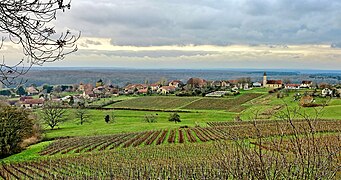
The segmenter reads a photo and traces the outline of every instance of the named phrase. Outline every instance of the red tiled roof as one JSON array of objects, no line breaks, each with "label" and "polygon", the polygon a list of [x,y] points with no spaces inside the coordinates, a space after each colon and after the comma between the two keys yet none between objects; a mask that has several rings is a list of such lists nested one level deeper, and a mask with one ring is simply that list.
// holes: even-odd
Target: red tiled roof
[{"label": "red tiled roof", "polygon": [[267,80],[267,84],[283,84],[282,80]]},{"label": "red tiled roof", "polygon": [[201,85],[206,85],[207,81],[203,79],[199,78],[190,78],[187,82],[187,84],[196,85],[203,86]]},{"label": "red tiled roof", "polygon": [[138,90],[138,93],[147,93],[148,91],[148,89],[142,89]]},{"label": "red tiled roof", "polygon": [[44,102],[44,100],[42,99],[26,99],[24,102],[24,104],[43,104]]},{"label": "red tiled roof", "polygon": [[299,84],[287,84],[284,86],[291,87],[297,87],[301,85]]},{"label": "red tiled roof", "polygon": [[168,90],[169,91],[177,89],[173,86],[162,86],[160,89]]},{"label": "red tiled roof", "polygon": [[169,83],[173,84],[182,84],[183,82],[179,80],[174,80]]},{"label": "red tiled roof", "polygon": [[126,86],[125,89],[133,89],[137,88],[138,89],[145,88],[148,86],[145,84],[130,84]]}]

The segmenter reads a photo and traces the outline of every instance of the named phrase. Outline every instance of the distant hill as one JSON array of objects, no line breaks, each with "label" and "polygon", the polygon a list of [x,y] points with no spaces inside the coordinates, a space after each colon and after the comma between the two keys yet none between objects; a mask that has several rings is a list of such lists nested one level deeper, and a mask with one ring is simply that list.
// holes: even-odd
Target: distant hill
[{"label": "distant hill", "polygon": [[[169,80],[179,79],[186,82],[190,77],[197,77],[209,80],[229,80],[244,77],[250,77],[254,81],[261,81],[263,76],[264,70],[226,69],[219,69],[215,70],[211,69],[201,70],[175,69],[126,69],[118,68],[114,69],[100,68],[74,68],[76,67],[64,68],[45,67],[43,68],[32,68],[24,77],[27,81],[27,85],[34,83],[39,86],[45,84],[74,84],[82,82],[85,83],[95,83],[98,79],[102,79],[104,83],[109,83],[122,86],[129,82],[132,83],[144,83],[146,79],[149,82],[155,82],[163,77]],[[302,80],[311,80],[318,83],[321,82],[336,83],[340,83],[341,79],[341,72],[337,71],[309,70],[266,70],[269,79],[290,79],[294,83],[298,83]]]}]

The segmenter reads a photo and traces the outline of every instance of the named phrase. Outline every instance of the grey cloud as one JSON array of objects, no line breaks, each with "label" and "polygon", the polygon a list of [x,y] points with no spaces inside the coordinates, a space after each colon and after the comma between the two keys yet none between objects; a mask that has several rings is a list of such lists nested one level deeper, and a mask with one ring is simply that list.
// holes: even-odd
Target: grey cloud
[{"label": "grey cloud", "polygon": [[66,25],[73,29],[81,29],[84,36],[109,37],[112,39],[112,44],[119,45],[150,46],[155,45],[210,44],[214,45],[237,44],[282,44],[331,43],[336,39],[341,39],[341,2],[336,0],[325,1],[317,0],[281,0],[277,1],[267,0],[239,0],[221,1],[215,0],[209,1],[187,0],[162,1],[150,0],[126,0],[122,1],[116,0],[73,0],[71,11],[66,14],[60,14],[61,25]]},{"label": "grey cloud", "polygon": [[84,43],[80,43],[79,45],[86,48],[90,46],[87,45],[102,45],[102,43],[97,41],[87,39]]},{"label": "grey cloud", "polygon": [[96,45],[100,45],[103,43],[96,41],[87,39],[85,42],[87,44]]}]

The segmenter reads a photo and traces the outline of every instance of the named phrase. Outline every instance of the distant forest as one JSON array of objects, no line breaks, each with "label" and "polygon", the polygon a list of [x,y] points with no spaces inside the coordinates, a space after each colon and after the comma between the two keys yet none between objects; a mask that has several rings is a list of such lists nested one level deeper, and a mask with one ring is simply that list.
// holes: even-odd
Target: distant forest
[{"label": "distant forest", "polygon": [[[128,83],[146,83],[144,82],[152,83],[156,82],[162,78],[168,80],[173,80],[177,79],[185,82],[192,77],[197,77],[209,80],[228,80],[237,79],[243,77],[250,77],[253,82],[259,81],[261,83],[264,71],[258,70],[203,70],[150,70],[128,69],[81,69],[77,70],[76,68],[72,69],[64,69],[61,68],[57,69],[41,70],[33,69],[26,74],[23,78],[27,81],[26,85],[35,84],[38,86],[45,84],[55,85],[62,84],[94,83],[100,79],[102,79],[104,83],[122,86],[126,85]],[[266,71],[268,79],[289,79],[291,83],[299,83],[303,80],[311,80],[316,83],[326,82],[329,83],[341,83],[341,73],[337,72],[326,72],[324,73],[291,71],[282,72],[278,70],[274,71]]]}]

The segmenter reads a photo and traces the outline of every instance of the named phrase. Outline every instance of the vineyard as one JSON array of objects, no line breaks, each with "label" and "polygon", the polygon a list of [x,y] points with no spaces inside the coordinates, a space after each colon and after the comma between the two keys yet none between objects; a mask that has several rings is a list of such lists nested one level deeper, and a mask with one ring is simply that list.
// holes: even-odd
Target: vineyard
[{"label": "vineyard", "polygon": [[[313,140],[312,137],[304,138],[300,139],[301,146],[305,149],[309,150],[310,151],[314,151],[315,146],[313,146],[313,142],[315,144],[319,144],[320,148],[320,150],[324,150],[334,152],[341,152],[341,134],[337,134],[329,135],[331,134],[323,135],[316,137],[315,136]],[[261,148],[284,152],[295,152],[296,148],[295,143],[292,138],[281,139],[269,139],[259,144],[255,142],[251,143],[258,146],[261,146]],[[322,148],[323,147],[328,147],[328,149]],[[341,158],[340,160],[340,166],[341,164]]]},{"label": "vineyard", "polygon": [[225,110],[233,112],[240,112],[245,109],[242,105],[243,104],[262,95],[264,95],[260,93],[247,93],[249,94],[244,94],[234,98],[227,99],[207,98],[203,98],[188,105],[182,108],[186,109],[190,109],[209,110]]},{"label": "vineyard", "polygon": [[169,109],[167,110],[173,109],[208,110],[224,110],[234,112],[240,112],[245,109],[242,105],[243,104],[264,94],[260,93],[249,93],[247,94],[243,94],[239,96],[232,98],[215,98],[183,97],[156,97],[156,96],[137,98],[116,103],[112,106],[115,108],[124,109],[124,108],[129,109]]},{"label": "vineyard", "polygon": [[[250,161],[258,163],[256,151],[252,150],[248,151],[249,158],[247,161],[240,158],[240,153],[237,146],[232,143],[225,143],[215,142],[211,143],[179,144],[159,146],[152,146],[129,148],[122,148],[109,151],[105,151],[88,154],[82,154],[78,156],[74,156],[55,158],[51,158],[44,160],[13,164],[7,164],[0,166],[0,179],[99,179],[227,179],[231,178],[236,179],[252,179],[252,177],[263,177],[256,173],[263,167],[266,167],[269,175],[268,178],[275,179],[287,179],[285,178],[300,179],[304,174],[304,169],[306,165],[302,166],[297,163],[295,159],[287,158],[281,166],[277,166],[272,158],[271,153],[264,152],[263,159],[265,163],[261,166],[254,166],[255,168],[246,168]],[[318,176],[319,178],[326,179],[335,178],[335,175],[327,173]],[[335,169],[329,169],[335,171],[336,166],[327,166]],[[296,174],[291,172],[297,171]],[[277,173],[270,173],[275,171]]]},{"label": "vineyard", "polygon": [[[19,164],[3,165],[0,169],[0,179],[22,179],[26,178],[31,179],[67,179],[71,177],[79,179],[158,179],[177,178],[192,177],[197,179],[203,177],[227,177],[227,173],[222,170],[219,173],[219,163],[214,162],[213,158],[218,152],[212,144],[199,144],[187,145],[182,145],[165,146],[137,148],[126,148],[115,151],[110,151],[105,153],[85,154],[75,157],[71,157],[49,160],[44,160],[36,162],[30,162]],[[211,166],[207,166],[204,162],[211,162]]]},{"label": "vineyard", "polygon": [[[204,142],[220,140],[228,140],[248,138],[254,138],[260,136],[264,137],[277,135],[281,134],[290,135],[294,133],[303,133],[307,128],[308,130],[310,124],[304,121],[294,121],[295,130],[290,124],[283,122],[259,121],[263,122],[256,125],[249,121],[250,122],[232,122],[228,125],[222,126],[205,127],[185,128],[147,131],[143,132],[126,133],[113,135],[81,137],[64,139],[57,140],[40,152],[41,155],[67,154],[93,152],[109,150],[122,147],[122,148],[153,145],[187,143]],[[313,123],[316,132],[335,132],[341,130],[341,121],[335,120],[321,120]],[[218,125],[224,123],[208,123],[211,125]],[[281,132],[277,131],[281,128]],[[263,132],[260,135],[259,132]]]},{"label": "vineyard", "polygon": [[[260,125],[261,124],[279,124],[288,123],[288,121],[280,120],[258,120],[254,121],[228,121],[220,122],[222,121],[212,122],[207,122],[207,126],[208,125],[212,127],[217,126],[238,126],[254,124]],[[316,123],[333,122],[338,122],[339,120],[319,119],[314,122]],[[295,123],[302,123],[307,122],[307,120],[301,119],[297,120],[294,120]]]}]

